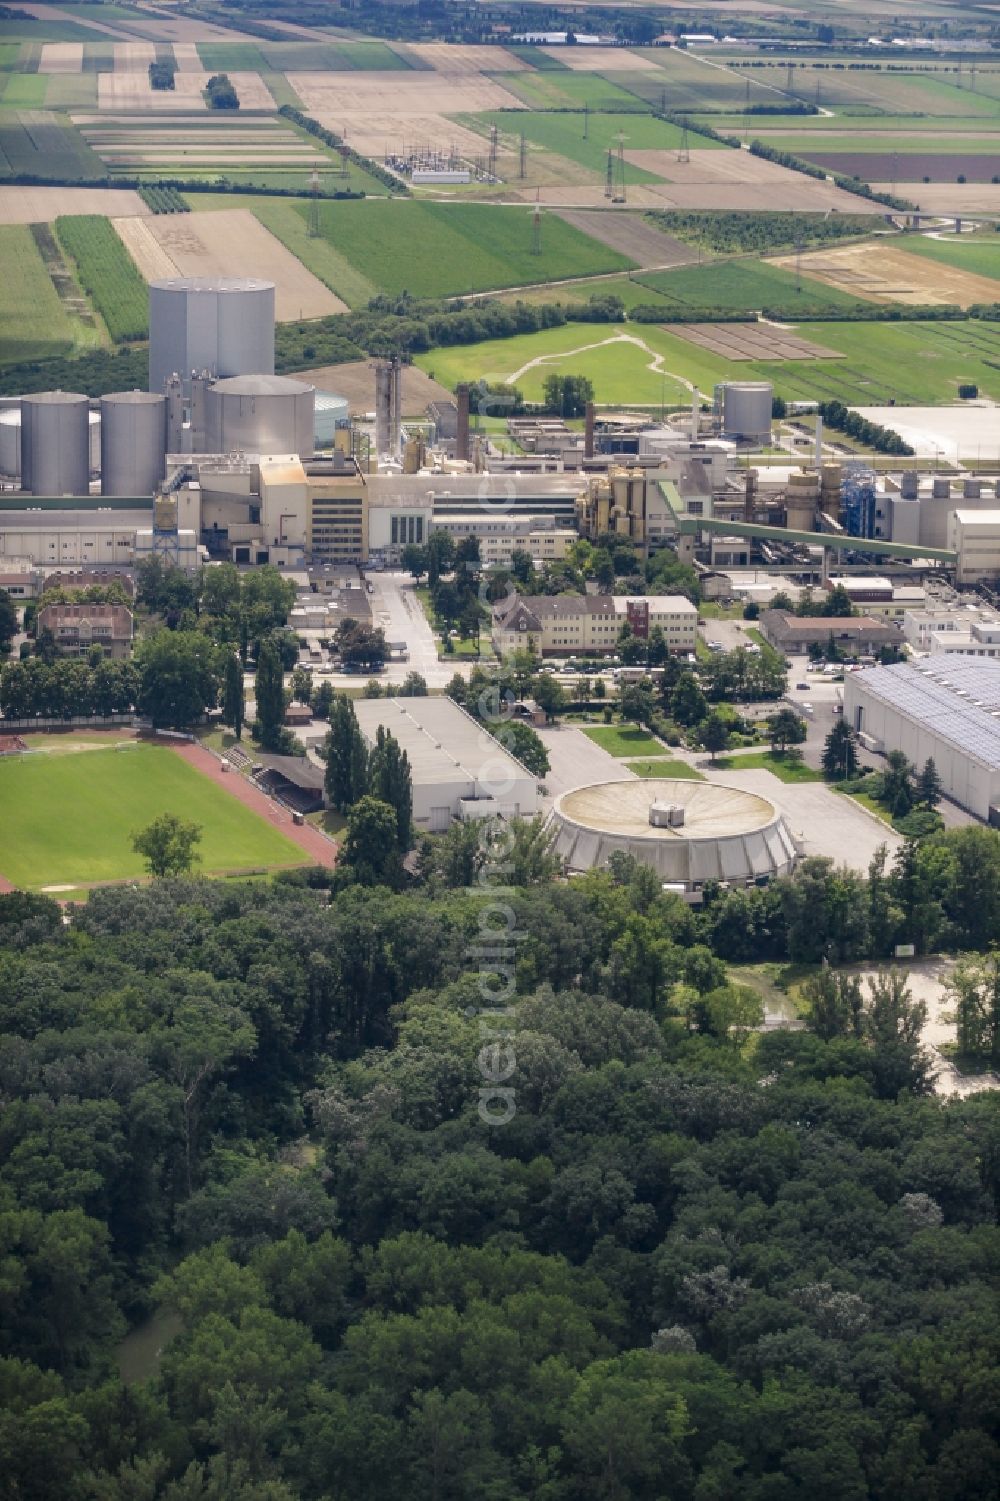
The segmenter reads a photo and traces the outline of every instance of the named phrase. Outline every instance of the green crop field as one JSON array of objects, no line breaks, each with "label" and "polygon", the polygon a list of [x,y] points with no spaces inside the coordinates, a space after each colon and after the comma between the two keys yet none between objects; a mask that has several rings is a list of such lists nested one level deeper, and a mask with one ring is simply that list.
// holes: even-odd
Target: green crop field
[{"label": "green crop field", "polygon": [[617,84],[599,75],[566,70],[558,73],[524,71],[500,75],[503,86],[534,110],[560,110],[587,105],[591,111],[612,112],[616,109],[626,111],[646,111],[648,104]]},{"label": "green crop field", "polygon": [[73,329],[27,225],[0,226],[0,346],[0,359],[4,364],[63,355],[73,347],[74,339]]},{"label": "green crop field", "polygon": [[[771,147],[805,157],[815,153],[846,153],[883,154],[895,152],[899,155],[899,175],[901,180],[906,177],[907,154],[932,154],[950,155],[957,154],[988,155],[997,153],[1000,142],[1000,134],[982,133],[957,137],[951,134],[932,133],[918,134],[912,132],[902,137],[877,130],[868,131],[863,134],[835,134],[831,132],[786,133],[758,132],[751,126],[751,137],[759,136]],[[931,122],[925,121],[925,131]]]},{"label": "green crop field", "polygon": [[40,110],[22,110],[9,117],[0,117],[0,177],[16,174],[31,174],[40,180],[77,181],[84,182],[103,178],[106,172],[103,164],[68,120],[63,117]]},{"label": "green crop field", "polygon": [[[420,297],[438,297],[627,269],[634,264],[624,256],[590,238],[552,214],[543,217],[541,254],[532,254],[532,208],[385,200],[326,203],[320,204],[320,237],[377,289],[396,294],[406,290]],[[330,285],[350,302],[352,297],[331,281]],[[306,207],[299,206],[299,215],[305,225]]]},{"label": "green crop field", "polygon": [[14,107],[35,108],[43,106],[46,102],[47,82],[46,76],[33,73],[15,73],[8,76],[3,91],[3,103],[5,107]]},{"label": "green crop field", "polygon": [[170,748],[131,744],[126,750],[102,749],[7,758],[0,763],[0,825],[4,832],[0,872],[15,884],[29,888],[60,884],[75,886],[143,876],[145,862],[131,850],[130,836],[162,813],[170,812],[202,826],[201,869],[207,873],[303,864],[303,852],[253,811],[200,774]]},{"label": "green crop field", "polygon": [[[284,244],[316,277],[337,294],[351,307],[362,307],[377,294],[378,288],[369,277],[326,238],[309,236],[304,204],[288,199],[263,200],[258,198],[247,198],[238,205],[249,207],[262,224]],[[210,195],[190,194],[187,201],[194,210],[236,206],[234,201],[226,197],[215,198]]]},{"label": "green crop field", "polygon": [[79,281],[96,306],[114,343],[144,339],[148,333],[148,292],[146,283],[108,219],[99,215],[60,216],[55,223],[56,234],[64,249],[75,262]]},{"label": "green crop field", "polygon": [[776,95],[760,82],[757,70],[742,70],[716,66],[713,61],[704,62],[692,54],[665,48],[646,49],[642,55],[656,63],[658,69],[628,72],[628,53],[623,56],[623,72],[615,74],[615,80],[655,106],[681,112],[711,109],[741,109],[746,97],[748,76],[751,102],[774,102]]},{"label": "green crop field", "polygon": [[[618,113],[585,116],[582,109],[578,112],[548,113],[529,110],[515,112],[499,111],[458,117],[465,123],[487,134],[491,125],[496,125],[510,147],[521,131],[533,145],[591,170],[598,179],[605,173],[609,146],[617,148],[618,136],[621,131],[626,150],[675,150],[681,145],[682,133],[678,127],[649,115]],[[636,184],[661,181],[652,173],[626,162],[626,182]],[[707,139],[701,139],[698,146],[725,148]]]},{"label": "green crop field", "polygon": [[541,400],[545,376],[553,370],[590,377],[599,403],[683,406],[690,402],[690,381],[707,397],[717,381],[756,379],[773,380],[777,394],[789,399],[835,399],[859,405],[932,404],[955,400],[959,383],[975,382],[982,394],[1000,399],[1000,325],[974,320],[935,322],[802,323],[793,326],[796,335],[840,352],[843,358],[788,361],[732,361],[719,357],[656,325],[571,324],[505,340],[428,351],[417,356],[415,362],[452,390],[459,381],[511,379],[528,400]]},{"label": "green crop field", "polygon": [[[773,135],[806,133],[810,136],[842,135],[846,133],[860,141],[873,129],[883,135],[958,133],[988,137],[1000,122],[985,116],[951,115],[929,117],[923,114],[907,115],[886,114],[880,111],[858,108],[856,113],[840,110],[831,114],[801,115],[749,115],[750,133],[770,141]],[[735,111],[731,114],[693,114],[692,122],[706,124],[720,133],[743,136],[748,117]],[[819,149],[818,142],[813,142],[813,149]],[[858,144],[851,149],[865,149]]]},{"label": "green crop field", "polygon": [[902,248],[930,259],[980,275],[1000,280],[1000,235],[993,234],[989,239],[974,239],[965,235],[942,239],[921,235],[907,236]]},{"label": "green crop field", "polygon": [[860,299],[808,277],[801,277],[801,291],[795,273],[760,261],[749,259],[698,266],[680,267],[666,271],[638,273],[632,280],[662,295],[670,302],[694,308],[717,308],[735,311],[758,310],[768,307],[794,310],[797,305],[812,312],[856,306]]}]

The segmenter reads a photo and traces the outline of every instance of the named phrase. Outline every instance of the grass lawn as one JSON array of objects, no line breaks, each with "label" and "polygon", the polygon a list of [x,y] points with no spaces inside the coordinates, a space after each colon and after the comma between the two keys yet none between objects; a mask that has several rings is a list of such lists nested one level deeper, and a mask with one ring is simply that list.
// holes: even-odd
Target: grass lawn
[{"label": "grass lawn", "polygon": [[[629,269],[634,264],[627,257],[587,236],[552,214],[544,217],[541,255],[531,253],[533,207],[397,200],[365,200],[320,204],[320,239],[380,290],[396,294],[407,291],[421,297],[438,297]],[[298,211],[306,241],[306,210],[303,204]],[[300,246],[289,246],[300,255]]]},{"label": "grass lawn", "polygon": [[903,243],[903,248],[924,257],[980,275],[1000,280],[1000,235],[994,234],[988,239],[971,238],[964,235],[955,237],[950,240],[934,239],[924,235],[909,236]]},{"label": "grass lawn", "polygon": [[61,355],[69,351],[75,343],[73,327],[56,291],[28,225],[0,225],[0,265],[4,268],[0,283],[0,362],[11,363]]},{"label": "grass lawn", "polygon": [[604,725],[586,729],[582,732],[601,748],[613,756],[623,758],[643,753],[666,757],[668,753],[649,731],[633,725]]},{"label": "grass lawn", "polygon": [[769,750],[719,757],[715,763],[716,768],[724,771],[758,769],[768,770],[784,783],[795,783],[823,781],[821,773],[795,758],[790,759],[783,753]]},{"label": "grass lawn", "polygon": [[[693,308],[714,308],[741,311],[771,307],[792,310],[798,307],[818,313],[822,310],[855,307],[861,299],[805,276],[801,280],[801,291],[793,271],[752,259],[741,259],[708,265],[680,267],[665,271],[642,273],[635,279],[674,303]],[[669,320],[669,308],[664,319]]]},{"label": "grass lawn", "polygon": [[35,889],[48,885],[80,885],[145,876],[144,860],[131,849],[130,836],[160,814],[170,811],[203,827],[200,870],[207,873],[265,867],[290,867],[304,862],[304,852],[247,807],[209,781],[167,747],[135,744],[126,750],[90,750],[74,754],[35,755],[9,759],[0,764],[0,826],[4,831],[4,850],[0,860],[3,875],[17,885]]},{"label": "grass lawn", "polygon": [[663,779],[705,780],[703,774],[683,761],[663,757],[658,759],[646,760],[633,760],[625,762],[626,768],[640,778]]},{"label": "grass lawn", "polygon": [[889,827],[893,827],[891,816],[885,807],[868,794],[861,792],[848,792],[841,786],[836,783],[831,783],[832,790],[855,801]]}]

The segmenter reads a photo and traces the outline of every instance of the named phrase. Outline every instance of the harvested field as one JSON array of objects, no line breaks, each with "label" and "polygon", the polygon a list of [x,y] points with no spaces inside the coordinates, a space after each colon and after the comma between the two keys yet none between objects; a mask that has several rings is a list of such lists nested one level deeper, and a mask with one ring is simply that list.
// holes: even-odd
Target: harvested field
[{"label": "harvested field", "polygon": [[1000,215],[1000,184],[982,183],[953,184],[937,183],[927,184],[905,181],[901,178],[894,187],[889,181],[871,183],[872,188],[883,193],[895,192],[915,204],[919,211],[946,215],[984,213]]},{"label": "harvested field", "polygon": [[932,182],[955,183],[960,175],[972,182],[989,183],[996,174],[998,165],[995,141],[985,152],[908,152],[899,154],[876,152],[838,152],[808,151],[800,154],[827,171],[857,177],[866,182],[895,178],[913,182],[929,177]]},{"label": "harvested field", "polygon": [[22,224],[53,221],[60,215],[78,214],[135,215],[145,212],[145,206],[137,193],[131,190],[120,189],[25,186],[0,186],[0,224]]},{"label": "harvested field", "polygon": [[174,56],[179,72],[199,72],[203,71],[203,65],[195,42],[175,42],[173,46]]},{"label": "harvested field", "polygon": [[[118,72],[99,75],[98,102],[100,110],[125,110],[137,112],[166,113],[207,109],[203,96],[203,91],[211,75],[206,72],[177,72],[174,91],[152,89],[145,67],[141,72]],[[229,75],[238,96],[242,110],[276,111],[275,101],[258,73],[233,73]]]},{"label": "harvested field", "polygon": [[[543,205],[555,208],[606,209],[607,201],[603,188],[595,183],[582,183],[575,185],[551,183],[542,185],[539,190],[539,200]],[[660,209],[671,206],[665,200],[663,194],[665,190],[655,185],[642,184],[628,186],[628,203],[631,208]],[[506,187],[502,195],[505,202],[536,202],[536,188],[522,188],[514,184]]]},{"label": "harvested field", "polygon": [[603,211],[559,210],[558,217],[592,238],[626,255],[644,269],[680,266],[697,262],[699,258],[698,247],[683,242],[658,230],[636,213],[626,214],[612,210]]},{"label": "harvested field", "polygon": [[156,60],[156,47],[150,42],[125,42],[114,44],[114,72],[119,73],[146,73],[150,64]]},{"label": "harvested field", "polygon": [[[803,272],[827,284],[875,302],[896,302],[916,305],[944,303],[963,307],[1000,300],[1000,281],[914,254],[896,244],[883,242],[850,245],[805,254],[801,257]],[[793,268],[797,258],[785,255],[774,259],[773,264]]]},{"label": "harvested field", "polygon": [[655,62],[630,48],[621,48],[586,45],[574,48],[570,47],[540,48],[541,52],[573,71],[597,73],[618,72],[659,71]]},{"label": "harvested field", "polygon": [[513,53],[502,47],[493,46],[438,43],[411,43],[407,50],[439,74],[502,73],[528,70],[529,65]]},{"label": "harvested field", "polygon": [[[335,393],[349,400],[351,414],[373,412],[375,405],[375,377],[374,366],[369,360],[333,365],[295,373],[292,378],[314,385],[319,389]],[[402,369],[402,416],[407,417],[423,416],[427,405],[433,401],[452,399],[452,393],[415,365],[404,365]]]},{"label": "harvested field", "polygon": [[835,359],[844,358],[839,352],[802,339],[780,326],[766,323],[748,324],[665,324],[664,328],[672,334],[704,349],[710,353],[733,361]]},{"label": "harvested field", "polygon": [[80,41],[66,43],[49,43],[43,44],[37,71],[41,74],[55,75],[81,73],[83,66],[83,45]]},{"label": "harvested field", "polygon": [[882,213],[881,207],[819,180],[812,179],[745,151],[692,149],[689,162],[679,162],[675,151],[625,149],[626,160],[664,180],[667,185],[658,191],[665,206],[691,209],[809,211],[835,211],[855,213]]},{"label": "harvested field", "polygon": [[114,221],[114,226],[147,281],[166,276],[255,276],[273,280],[276,287],[276,315],[279,322],[325,316],[347,310],[345,304],[298,261],[247,209],[228,209],[193,217],[183,215],[183,223],[168,215]]},{"label": "harvested field", "polygon": [[373,72],[344,75],[310,72],[288,72],[287,79],[308,112],[330,129],[347,136],[350,145],[364,154],[381,158],[389,147],[397,149],[406,144],[425,144],[446,149],[453,143],[466,153],[483,154],[484,138],[448,119],[445,114],[478,113],[495,109],[522,109],[521,101],[500,85],[477,71],[449,74],[446,78],[430,72]]}]

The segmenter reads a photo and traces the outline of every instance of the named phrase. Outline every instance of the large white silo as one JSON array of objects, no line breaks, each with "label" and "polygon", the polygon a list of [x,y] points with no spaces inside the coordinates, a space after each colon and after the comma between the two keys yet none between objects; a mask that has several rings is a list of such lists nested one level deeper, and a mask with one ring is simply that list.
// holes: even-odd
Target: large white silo
[{"label": "large white silo", "polygon": [[136,390],[107,394],[101,398],[101,492],[107,496],[151,496],[162,482],[165,474],[166,432],[166,399],[164,395]]},{"label": "large white silo", "polygon": [[150,340],[149,347],[149,391],[160,394],[169,376],[178,373],[187,388],[192,370],[223,378],[253,373],[270,374],[274,372],[275,288],[273,282],[252,278],[205,277],[172,279],[152,282],[149,287]]},{"label": "large white silo", "polygon": [[315,448],[315,387],[281,376],[252,374],[217,381],[206,391],[206,451],[215,453],[288,454],[311,457]]},{"label": "large white silo", "polygon": [[42,496],[85,495],[89,493],[90,464],[89,403],[87,395],[53,390],[21,397],[21,487],[32,494]]}]

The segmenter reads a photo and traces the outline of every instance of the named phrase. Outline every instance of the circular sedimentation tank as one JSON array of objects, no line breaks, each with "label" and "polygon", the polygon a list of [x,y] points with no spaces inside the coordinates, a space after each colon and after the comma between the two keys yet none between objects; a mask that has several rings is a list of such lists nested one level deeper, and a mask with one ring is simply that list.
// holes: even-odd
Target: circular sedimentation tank
[{"label": "circular sedimentation tank", "polygon": [[570,869],[580,870],[603,866],[615,851],[627,853],[655,870],[663,882],[695,890],[711,880],[733,884],[755,884],[791,872],[798,852],[782,812],[765,797],[727,785],[705,781],[636,778],[588,785],[563,794],[554,805],[555,849]]}]

